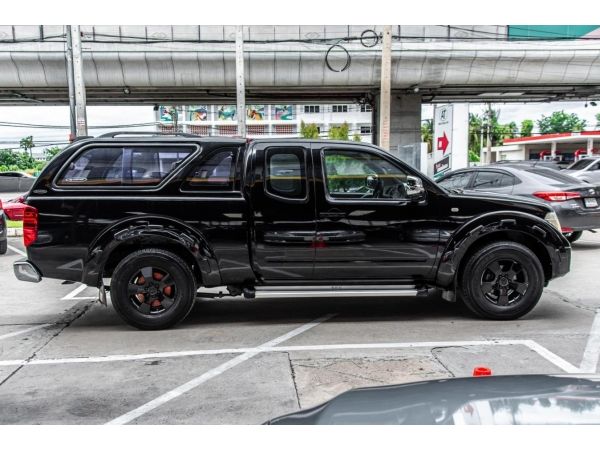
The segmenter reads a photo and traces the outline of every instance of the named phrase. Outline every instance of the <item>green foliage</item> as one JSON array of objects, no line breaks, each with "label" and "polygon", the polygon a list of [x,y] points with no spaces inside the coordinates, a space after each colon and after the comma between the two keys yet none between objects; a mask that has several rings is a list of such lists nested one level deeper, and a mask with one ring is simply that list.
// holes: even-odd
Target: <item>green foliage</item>
[{"label": "green foliage", "polygon": [[359,133],[354,133],[352,137],[352,140],[355,142],[362,142],[362,139]]},{"label": "green foliage", "polygon": [[38,164],[34,158],[29,154],[24,152],[16,151],[6,149],[4,150],[0,150],[0,170],[6,171],[7,170],[19,170],[36,169],[38,166]]},{"label": "green foliage", "polygon": [[46,148],[44,152],[46,160],[48,161],[50,160],[57,154],[61,151],[62,151],[62,148],[57,146],[52,146],[54,147]]},{"label": "green foliage", "polygon": [[532,135],[534,124],[533,120],[527,119],[526,119],[521,122],[520,135],[522,137],[528,137]]},{"label": "green foliage", "polygon": [[26,151],[29,151],[30,156],[32,156],[32,151],[31,149],[35,146],[33,141],[33,137],[32,136],[28,136],[26,137],[21,139],[19,144],[22,149]]},{"label": "green foliage", "polygon": [[562,111],[555,111],[549,116],[542,115],[541,119],[537,121],[540,132],[544,134],[551,133],[558,133],[580,131],[586,127],[587,123],[585,119],[581,119],[574,113],[569,114]]},{"label": "green foliage", "polygon": [[596,128],[600,128],[600,113],[598,113],[595,115],[596,121]]},{"label": "green foliage", "polygon": [[480,157],[479,153],[471,150],[470,149],[468,154],[469,162],[480,162]]},{"label": "green foliage", "polygon": [[347,122],[345,122],[341,125],[336,127],[336,126],[330,128],[328,134],[330,139],[339,140],[345,140],[345,141],[349,140],[349,126]]},{"label": "green foliage", "polygon": [[429,154],[432,150],[433,132],[434,134],[433,125],[433,119],[427,119],[422,122],[421,127],[421,138],[422,142],[427,143],[428,149]]},{"label": "green foliage", "polygon": [[319,130],[316,124],[313,123],[307,124],[303,121],[301,121],[300,132],[301,137],[308,139],[318,139],[319,137]]}]

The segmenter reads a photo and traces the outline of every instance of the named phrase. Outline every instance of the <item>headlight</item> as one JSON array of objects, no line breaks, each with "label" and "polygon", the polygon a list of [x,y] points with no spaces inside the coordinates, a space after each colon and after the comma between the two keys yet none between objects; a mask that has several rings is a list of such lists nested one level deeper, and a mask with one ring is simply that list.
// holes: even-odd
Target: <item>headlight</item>
[{"label": "headlight", "polygon": [[548,212],[545,217],[545,220],[549,222],[552,225],[560,232],[561,232],[561,226],[558,217],[554,211],[550,212]]}]

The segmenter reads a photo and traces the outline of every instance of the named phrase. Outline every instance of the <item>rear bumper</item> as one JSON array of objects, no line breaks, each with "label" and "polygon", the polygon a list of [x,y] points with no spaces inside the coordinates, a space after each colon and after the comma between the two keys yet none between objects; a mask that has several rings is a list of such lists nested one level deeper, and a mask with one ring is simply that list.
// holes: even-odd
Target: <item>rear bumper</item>
[{"label": "rear bumper", "polygon": [[41,272],[30,262],[26,259],[22,259],[13,263],[13,267],[14,273],[17,279],[21,281],[34,282],[36,283],[41,281],[42,277]]},{"label": "rear bumper", "polygon": [[561,226],[577,231],[581,231],[593,229],[600,229],[600,208],[588,209],[578,206],[574,207],[570,202],[566,202],[563,204],[559,204],[555,203],[552,205],[559,219]]},{"label": "rear bumper", "polygon": [[552,262],[553,272],[553,278],[561,277],[565,275],[570,271],[571,259],[571,247],[567,246],[556,250],[555,257]]}]

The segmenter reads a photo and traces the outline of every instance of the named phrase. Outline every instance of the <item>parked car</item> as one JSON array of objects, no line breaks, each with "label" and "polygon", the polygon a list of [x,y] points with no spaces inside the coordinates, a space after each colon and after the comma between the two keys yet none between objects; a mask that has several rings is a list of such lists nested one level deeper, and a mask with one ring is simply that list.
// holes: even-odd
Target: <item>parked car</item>
[{"label": "parked car", "polygon": [[587,157],[574,162],[565,169],[565,174],[593,184],[600,184],[600,157]]},{"label": "parked car", "polygon": [[7,225],[5,215],[3,209],[3,204],[0,199],[0,255],[7,253]]},{"label": "parked car", "polygon": [[9,220],[16,221],[22,221],[24,215],[25,205],[24,203],[25,197],[21,196],[7,201],[3,204],[5,214]]},{"label": "parked car", "polygon": [[564,170],[569,164],[568,162],[558,161],[534,160],[501,160],[493,163],[490,165],[502,165],[506,164],[515,165],[522,165],[526,166],[544,168],[556,170]]},{"label": "parked car", "polygon": [[26,173],[17,171],[8,171],[4,172],[0,172],[0,192],[27,192],[35,182],[36,178]]},{"label": "parked car", "polygon": [[483,191],[512,196],[524,197],[545,202],[553,208],[557,215],[561,224],[562,231],[570,242],[574,242],[581,237],[583,230],[594,230],[600,228],[600,188],[567,175],[563,171],[559,172],[550,169],[517,165],[504,164],[497,166],[491,166],[463,169],[450,172],[441,177],[437,182],[444,188],[454,190],[460,190],[466,193]]},{"label": "parked car", "polygon": [[420,381],[397,385],[372,387],[349,390],[318,406],[272,419],[266,424],[273,425],[520,425],[555,425],[600,424],[600,392],[598,375],[574,375],[562,376],[540,375],[509,375]]},{"label": "parked car", "polygon": [[393,297],[424,295],[430,287],[441,287],[447,300],[454,300],[455,292],[476,315],[491,319],[515,319],[529,312],[538,302],[545,284],[569,272],[570,247],[550,206],[524,199],[516,201],[493,195],[472,196],[452,193],[439,187],[435,182],[383,150],[369,144],[341,141],[282,139],[255,140],[113,133],[96,138],[77,141],[57,155],[45,168],[26,199],[22,233],[28,257],[14,264],[17,279],[37,282],[43,277],[81,282],[99,288],[102,303],[108,288],[115,311],[127,322],[141,329],[161,329],[178,323],[190,312],[199,287],[221,287],[230,295],[257,298],[316,296],[380,296]]}]

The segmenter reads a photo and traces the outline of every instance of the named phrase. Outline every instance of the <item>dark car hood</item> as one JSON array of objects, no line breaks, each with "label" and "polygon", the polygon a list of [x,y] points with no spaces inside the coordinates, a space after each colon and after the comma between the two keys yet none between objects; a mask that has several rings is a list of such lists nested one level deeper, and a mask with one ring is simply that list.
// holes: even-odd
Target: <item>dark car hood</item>
[{"label": "dark car hood", "polygon": [[600,424],[600,376],[594,375],[589,377],[534,375],[515,375],[472,378],[459,378],[350,390],[319,406],[271,420],[268,424],[281,425],[304,424],[412,424],[443,425],[474,424]]}]

